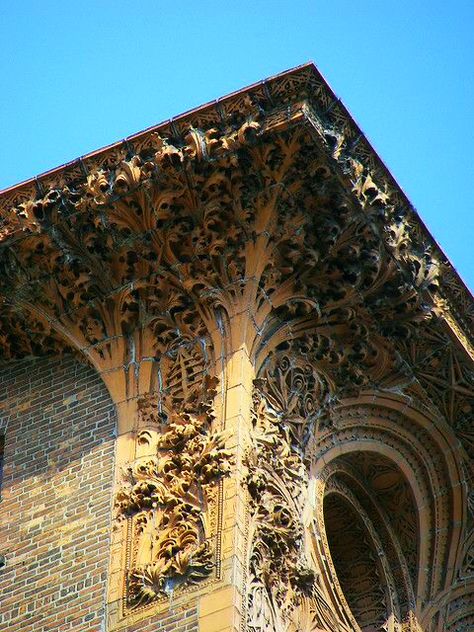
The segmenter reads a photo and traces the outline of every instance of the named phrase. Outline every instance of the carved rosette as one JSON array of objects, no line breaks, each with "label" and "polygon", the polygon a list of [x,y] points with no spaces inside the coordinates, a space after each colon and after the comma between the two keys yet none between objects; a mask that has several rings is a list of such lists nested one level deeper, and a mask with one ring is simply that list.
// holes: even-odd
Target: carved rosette
[{"label": "carved rosette", "polygon": [[[179,409],[169,412],[158,439],[156,456],[139,459],[127,468],[122,486],[116,496],[116,508],[119,519],[129,518],[132,537],[132,550],[127,576],[126,606],[132,609],[171,594],[176,590],[196,583],[210,575],[215,567],[214,553],[206,517],[211,490],[230,471],[231,455],[224,447],[225,435],[213,429],[214,421],[213,402],[216,392],[217,378],[205,378],[202,393],[183,403]],[[143,407],[150,416],[150,402]]]}]

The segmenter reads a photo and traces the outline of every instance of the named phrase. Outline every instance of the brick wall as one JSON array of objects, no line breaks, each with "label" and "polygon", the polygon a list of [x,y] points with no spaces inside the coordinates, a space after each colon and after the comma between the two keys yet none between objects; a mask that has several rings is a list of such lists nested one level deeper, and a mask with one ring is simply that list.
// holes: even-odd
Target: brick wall
[{"label": "brick wall", "polygon": [[[39,632],[88,631],[105,632],[105,616],[114,453],[115,411],[109,396],[100,378],[94,371],[71,358],[20,361],[0,369],[0,431],[5,431],[5,462],[0,509],[0,553],[6,556],[7,566],[0,570],[0,632]],[[171,610],[159,618],[146,619],[129,627],[127,632],[190,632],[197,629],[196,608],[183,611]]]},{"label": "brick wall", "polygon": [[0,426],[5,432],[5,462],[2,498],[0,505],[0,553],[6,555],[8,565],[0,571],[0,630],[30,632],[77,630],[102,630],[109,550],[108,537],[111,512],[111,486],[113,470],[115,413],[110,398],[99,377],[90,369],[70,358],[31,360],[13,363],[0,370]]}]

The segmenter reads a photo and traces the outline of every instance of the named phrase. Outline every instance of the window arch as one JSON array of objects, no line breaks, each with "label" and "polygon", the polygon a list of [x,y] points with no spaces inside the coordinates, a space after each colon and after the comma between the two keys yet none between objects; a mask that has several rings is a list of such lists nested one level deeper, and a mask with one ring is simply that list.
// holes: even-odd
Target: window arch
[{"label": "window arch", "polygon": [[[463,526],[455,522],[455,516],[466,519],[460,509],[466,502],[457,444],[444,423],[413,406],[401,396],[378,393],[343,402],[334,413],[333,428],[324,431],[316,438],[312,455],[311,484],[315,500],[317,531],[322,543],[323,559],[328,560],[328,573],[333,578],[340,601],[358,616],[361,630],[378,629],[384,605],[389,614],[393,612],[396,620],[406,622],[415,617],[420,623],[432,620],[431,607],[424,607],[438,594],[443,594],[452,584],[458,563],[460,538]],[[378,580],[371,581],[374,587],[365,612],[362,606],[362,592],[354,576],[356,546],[349,528],[343,529],[351,510],[358,503],[357,511],[352,511],[352,523],[360,534],[357,546],[362,546],[364,539],[369,543],[374,561],[366,573],[368,578],[380,576],[399,605],[399,614],[388,600],[377,599]],[[383,569],[383,559],[388,559],[394,582]],[[367,527],[373,525],[375,536]]]}]

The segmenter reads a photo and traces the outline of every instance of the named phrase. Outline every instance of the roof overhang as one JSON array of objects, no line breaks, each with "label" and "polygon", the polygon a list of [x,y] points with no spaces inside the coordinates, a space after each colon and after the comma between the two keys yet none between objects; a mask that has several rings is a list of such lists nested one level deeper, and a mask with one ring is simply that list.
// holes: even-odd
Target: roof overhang
[{"label": "roof overhang", "polygon": [[321,368],[333,390],[348,382],[361,386],[370,382],[395,388],[404,379],[415,379],[434,400],[453,366],[446,367],[440,386],[426,368],[435,353],[442,365],[448,349],[461,375],[451,386],[459,395],[451,421],[464,427],[473,410],[474,308],[472,297],[373,148],[313,64],[305,65],[261,82],[78,159],[0,194],[1,335],[6,358],[57,352],[64,348],[79,350],[96,366],[114,368],[114,341],[121,340],[120,363],[137,351],[130,341],[138,329],[156,340],[141,351],[154,357],[169,353],[178,338],[190,345],[194,337],[213,339],[217,314],[245,310],[254,329],[245,342],[258,367],[286,339],[316,338]]}]

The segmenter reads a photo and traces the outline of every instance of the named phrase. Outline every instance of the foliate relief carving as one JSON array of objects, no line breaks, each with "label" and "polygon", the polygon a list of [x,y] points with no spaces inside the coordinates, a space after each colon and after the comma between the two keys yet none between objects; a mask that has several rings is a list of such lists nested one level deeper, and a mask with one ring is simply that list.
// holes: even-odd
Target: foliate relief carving
[{"label": "foliate relief carving", "polygon": [[411,327],[411,335],[399,347],[402,354],[411,367],[431,407],[435,406],[453,429],[470,458],[466,460],[466,467],[468,471],[472,470],[471,460],[474,455],[474,372],[469,358],[464,354],[458,352],[450,337],[443,328],[440,321],[436,321],[429,326],[415,329]]},{"label": "foliate relief carving", "polygon": [[253,398],[252,447],[246,455],[247,486],[250,497],[250,534],[249,581],[247,603],[247,628],[253,631],[311,629],[338,630],[337,623],[317,583],[317,575],[306,551],[303,520],[308,482],[303,453],[306,433],[304,415],[314,419],[316,401],[310,400],[308,385],[314,387],[316,377],[309,367],[292,366],[288,358],[282,358],[272,376],[278,380],[272,384],[265,379],[256,380]]},{"label": "foliate relief carving", "polygon": [[304,352],[309,346],[309,336],[294,343],[293,348],[299,352],[300,357],[298,361],[285,354],[276,355],[263,373],[263,377],[255,380],[256,392],[265,393],[265,399],[269,407],[278,418],[284,421],[284,428],[288,435],[288,443],[297,451],[303,450],[306,444],[314,425],[321,421],[323,405],[327,403],[329,396],[329,388],[326,380],[316,372],[312,363],[305,357]]},{"label": "foliate relief carving", "polygon": [[156,427],[160,422],[163,423],[166,421],[166,417],[160,405],[160,394],[155,392],[156,393],[150,393],[140,396],[137,401],[137,407],[139,428]]},{"label": "foliate relief carving", "polygon": [[303,532],[298,509],[302,503],[301,494],[305,487],[304,467],[298,455],[292,453],[288,431],[282,429],[278,415],[268,404],[257,388],[254,394],[254,412],[253,429],[254,451],[248,455],[247,466],[249,470],[247,485],[251,500],[251,508],[254,530],[250,561],[249,612],[249,625],[251,630],[267,630],[273,623],[277,612],[283,617],[288,616],[302,594],[310,592],[315,576],[305,560],[303,546]]},{"label": "foliate relief carving", "polygon": [[172,593],[176,590],[196,583],[210,575],[215,565],[206,514],[210,498],[217,482],[230,471],[231,454],[224,447],[225,435],[212,429],[214,420],[213,403],[217,378],[205,378],[203,392],[169,414],[169,420],[159,438],[155,456],[139,459],[128,467],[123,484],[116,497],[116,506],[119,519],[128,518],[132,544],[127,576],[126,603],[128,608],[136,608]]},{"label": "foliate relief carving", "polygon": [[463,559],[461,569],[459,573],[460,580],[461,579],[471,578],[474,579],[474,537],[470,539],[472,540],[467,548]]},{"label": "foliate relief carving", "polygon": [[[339,337],[361,337],[350,329],[354,323],[373,321],[392,331],[402,321],[425,315],[424,294],[436,273],[436,265],[427,259],[412,265],[412,258],[401,257],[414,275],[398,270],[391,253],[408,250],[403,237],[398,234],[385,235],[384,194],[373,199],[374,183],[369,175],[352,190],[342,179],[331,159],[305,126],[281,128],[273,135],[256,112],[236,128],[188,128],[181,139],[155,135],[149,149],[124,158],[107,170],[103,165],[67,188],[55,188],[18,210],[29,219],[20,243],[1,245],[10,258],[0,292],[19,306],[11,313],[12,320],[27,296],[30,311],[41,311],[50,322],[72,331],[75,345],[88,351],[101,364],[118,345],[115,356],[122,358],[124,349],[114,342],[143,328],[143,339],[164,340],[166,349],[144,348],[146,358],[154,352],[165,352],[178,331],[185,335],[193,322],[191,339],[215,328],[213,316],[216,305],[233,314],[236,301],[248,300],[251,277],[258,282],[255,320],[261,333],[255,352],[277,345],[281,336],[286,339],[290,321],[299,332],[315,324],[339,328]],[[366,197],[362,209],[357,190]],[[359,357],[364,350],[354,348],[354,354]]]},{"label": "foliate relief carving", "polygon": [[466,632],[473,629],[474,623],[474,610],[472,596],[472,591],[469,586],[466,593],[450,602],[447,608],[446,619],[444,625],[447,632]]},{"label": "foliate relief carving", "polygon": [[[211,343],[203,337],[196,340],[189,340],[189,336],[182,335],[182,339],[170,345],[166,353],[161,355],[159,362],[159,380],[161,387],[162,399],[169,402],[169,408],[179,408],[186,401],[198,396],[201,390],[202,381],[208,368],[208,354],[211,349]],[[159,408],[162,404],[161,399],[158,403]]]}]

